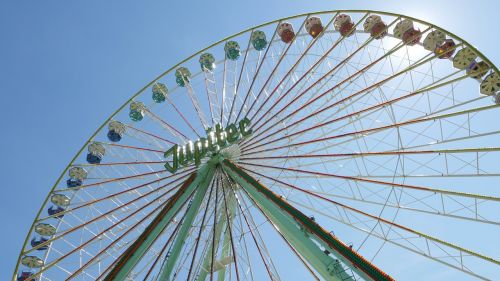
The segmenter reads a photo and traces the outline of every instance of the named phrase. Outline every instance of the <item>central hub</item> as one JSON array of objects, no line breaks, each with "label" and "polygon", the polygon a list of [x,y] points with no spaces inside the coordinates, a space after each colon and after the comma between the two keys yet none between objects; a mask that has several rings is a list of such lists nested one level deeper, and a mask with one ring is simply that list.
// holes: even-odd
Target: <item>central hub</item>
[{"label": "central hub", "polygon": [[206,129],[206,138],[200,138],[195,141],[189,141],[182,146],[177,144],[173,146],[163,154],[166,159],[167,159],[164,166],[172,174],[176,172],[181,167],[186,167],[194,162],[196,166],[200,165],[202,159],[210,154],[212,157],[220,153],[224,157],[231,159],[239,157],[240,151],[237,142],[251,134],[250,122],[249,118],[245,118],[237,123],[231,123],[224,129],[221,124],[216,124],[214,128],[210,128]]}]

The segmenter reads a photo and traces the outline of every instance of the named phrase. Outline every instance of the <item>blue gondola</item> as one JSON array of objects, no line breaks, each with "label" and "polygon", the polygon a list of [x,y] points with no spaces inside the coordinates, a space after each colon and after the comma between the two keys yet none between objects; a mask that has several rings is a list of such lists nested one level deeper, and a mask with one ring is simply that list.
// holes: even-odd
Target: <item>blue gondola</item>
[{"label": "blue gondola", "polygon": [[121,140],[122,136],[117,132],[113,130],[109,130],[107,136],[110,141],[115,142],[119,142]]},{"label": "blue gondola", "polygon": [[102,158],[98,155],[92,154],[93,153],[88,153],[86,159],[89,164],[99,164],[101,162]]},{"label": "blue gondola", "polygon": [[67,180],[67,187],[70,188],[75,188],[81,186],[83,182],[81,181],[83,180],[77,179],[71,179],[71,178]]},{"label": "blue gondola", "polygon": [[64,214],[56,215],[58,214],[64,211],[64,208],[60,207],[51,206],[48,210],[48,214],[51,215],[49,216],[58,215],[54,217],[59,218],[65,217],[64,216]]},{"label": "blue gondola", "polygon": [[[48,239],[41,237],[39,239],[33,238],[31,241],[31,246],[34,247],[35,247],[47,241]],[[43,246],[42,246],[36,249],[39,251],[43,251],[48,249],[48,244]]]},{"label": "blue gondola", "polygon": [[[20,273],[17,277],[17,281],[24,281],[26,280],[33,275],[33,273],[28,271],[24,271]],[[32,279],[30,280],[36,280],[36,278]]]},{"label": "blue gondola", "polygon": [[[108,131],[107,135],[108,139],[112,142],[119,142],[122,138],[126,130],[126,128],[124,124],[118,121],[114,120],[108,124]],[[166,86],[165,89],[166,91]]]}]

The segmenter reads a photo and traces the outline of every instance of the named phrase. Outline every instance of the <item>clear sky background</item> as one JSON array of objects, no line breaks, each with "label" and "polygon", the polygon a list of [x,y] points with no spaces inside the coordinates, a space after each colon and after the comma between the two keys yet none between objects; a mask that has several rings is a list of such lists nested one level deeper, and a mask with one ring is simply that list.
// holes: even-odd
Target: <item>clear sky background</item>
[{"label": "clear sky background", "polygon": [[222,38],[257,24],[279,18],[305,12],[339,9],[371,9],[401,13],[431,22],[456,34],[477,47],[496,65],[500,64],[499,16],[500,0],[406,0],[336,1],[312,0],[294,1],[290,0],[216,1],[158,1],[104,0],[40,1],[0,0],[0,92],[1,102],[0,173],[2,194],[0,198],[0,219],[1,223],[0,280],[9,280],[25,236],[43,200],[61,172],[80,147],[102,122],[135,92],[163,71],[189,55]]}]

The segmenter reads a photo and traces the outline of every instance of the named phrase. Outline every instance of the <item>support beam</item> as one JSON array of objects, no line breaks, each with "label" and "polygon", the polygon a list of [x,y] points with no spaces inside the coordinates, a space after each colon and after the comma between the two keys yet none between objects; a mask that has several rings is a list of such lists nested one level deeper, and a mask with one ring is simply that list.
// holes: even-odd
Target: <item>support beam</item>
[{"label": "support beam", "polygon": [[[236,254],[232,252],[233,256],[231,256],[231,226],[233,222],[234,216],[235,204],[235,200],[234,195],[230,195],[229,195],[224,205],[226,205],[223,215],[225,216],[227,222],[227,226],[225,229],[223,242],[222,246],[222,250],[219,262],[215,265],[217,266],[212,273],[213,275],[215,271],[220,271],[218,275],[218,281],[224,281],[227,270],[226,266],[230,266],[231,262],[235,262]],[[222,189],[229,188],[227,185],[222,184]]]},{"label": "support beam", "polygon": [[[390,276],[383,272],[339,240],[323,229],[317,224],[305,215],[282,199],[230,161],[224,160],[222,166],[225,172],[236,182],[240,185],[247,194],[271,220],[274,225],[278,227],[280,231],[289,242],[315,269],[320,274],[327,280],[352,280],[351,276],[347,275],[339,261],[365,279],[370,280],[393,280]],[[326,250],[338,259],[334,259],[323,251]]]},{"label": "support beam", "polygon": [[206,182],[210,182],[215,170],[215,166],[213,162],[209,162],[199,169],[198,173],[193,173],[172,197],[169,201],[142,233],[126,251],[120,256],[119,260],[115,266],[105,278],[104,281],[123,281],[142,258],[177,213],[185,204],[195,191],[197,187]]},{"label": "support beam", "polygon": [[161,281],[166,281],[171,280],[171,275],[180,253],[186,241],[186,239],[191,228],[194,220],[197,214],[202,203],[213,176],[213,168],[210,176],[203,178],[197,189],[193,199],[190,203],[190,205],[184,216],[181,227],[178,232],[177,236],[166,260],[161,270],[160,277],[157,279]]},{"label": "support beam", "polygon": [[[203,262],[198,278],[199,281],[205,281],[209,272],[211,271],[211,265],[212,255],[215,255],[219,246],[219,239],[225,226],[225,214],[222,210],[215,226],[212,247],[209,248],[204,257]],[[215,204],[218,203],[216,199]]]},{"label": "support beam", "polygon": [[[229,236],[226,225],[227,221],[226,217],[227,217],[225,208],[222,208],[225,202],[221,202],[220,207],[220,213],[217,222],[215,226],[214,234],[215,236],[213,245],[208,250],[205,255],[201,269],[197,280],[202,281],[206,280],[207,276],[211,269],[211,262],[212,252],[216,251],[212,254],[216,255],[218,251],[219,245],[223,231],[225,230],[223,245],[227,244],[227,248],[229,248],[229,244],[230,242],[226,240],[226,236]],[[227,199],[229,214],[230,218],[234,218],[234,211],[236,202],[234,196],[229,195]],[[217,265],[223,265],[220,261],[227,260],[228,257],[222,254],[219,262],[215,260],[217,263]],[[214,272],[218,270],[218,266],[214,266]],[[222,251],[224,252],[224,248]],[[224,186],[224,184],[221,185]]]}]

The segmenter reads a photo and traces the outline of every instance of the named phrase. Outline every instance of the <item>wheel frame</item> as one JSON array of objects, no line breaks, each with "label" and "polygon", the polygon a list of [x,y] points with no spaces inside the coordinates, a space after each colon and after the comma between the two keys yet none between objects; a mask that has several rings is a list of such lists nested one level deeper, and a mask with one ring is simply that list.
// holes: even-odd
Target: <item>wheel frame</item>
[{"label": "wheel frame", "polygon": [[177,63],[156,77],[135,93],[111,114],[94,132],[84,143],[80,149],[76,153],[61,173],[43,201],[27,233],[17,260],[12,279],[16,280],[19,268],[20,262],[23,256],[23,251],[29,242],[37,221],[36,220],[41,214],[54,191],[69,169],[84,150],[92,141],[99,132],[111,121],[114,116],[120,112],[138,96],[148,89],[159,80],[174,71],[188,61],[213,47],[238,36],[257,29],[261,27],[266,26],[296,18],[327,14],[340,13],[364,13],[398,17],[411,20],[417,23],[422,24],[443,32],[453,39],[459,40],[464,45],[472,50],[485,62],[490,66],[492,70],[498,74],[500,73],[496,65],[492,63],[489,59],[476,48],[465,40],[451,32],[445,29],[423,20],[401,14],[376,10],[343,9],[339,10],[329,10],[298,14],[273,20],[251,27],[217,41],[210,45],[196,52]]}]

